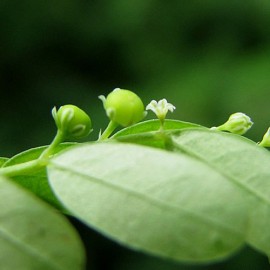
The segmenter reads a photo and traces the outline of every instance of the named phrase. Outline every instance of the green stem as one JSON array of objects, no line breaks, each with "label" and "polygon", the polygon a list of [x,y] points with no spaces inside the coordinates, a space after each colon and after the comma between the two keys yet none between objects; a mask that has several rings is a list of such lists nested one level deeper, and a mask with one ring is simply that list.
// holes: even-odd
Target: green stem
[{"label": "green stem", "polygon": [[0,175],[6,176],[10,177],[18,175],[22,175],[30,173],[32,173],[39,170],[48,164],[48,160],[42,159],[37,159],[35,160],[34,160],[19,164],[11,166],[1,168],[0,171]]},{"label": "green stem", "polygon": [[160,126],[159,130],[160,132],[164,132],[164,119],[160,119]]},{"label": "green stem", "polygon": [[112,121],[110,121],[107,127],[103,133],[101,135],[98,140],[99,141],[101,141],[107,139],[117,127],[119,125],[116,122]]},{"label": "green stem", "polygon": [[19,164],[1,168],[0,171],[0,175],[8,176],[10,177],[18,175],[22,175],[32,173],[41,169],[45,167],[48,163],[49,158],[53,153],[54,155],[56,147],[60,144],[60,143],[64,141],[64,136],[62,132],[58,130],[56,135],[49,147],[45,149],[38,159],[33,160]]},{"label": "green stem", "polygon": [[54,138],[52,142],[49,147],[45,150],[44,151],[40,156],[39,159],[46,159],[50,157],[51,155],[55,153],[55,150],[58,145],[62,142],[64,141],[64,137],[63,133],[59,130],[58,130],[55,137]]},{"label": "green stem", "polygon": [[215,128],[215,130],[222,131],[228,131],[228,128],[226,124],[227,123],[223,124]]}]

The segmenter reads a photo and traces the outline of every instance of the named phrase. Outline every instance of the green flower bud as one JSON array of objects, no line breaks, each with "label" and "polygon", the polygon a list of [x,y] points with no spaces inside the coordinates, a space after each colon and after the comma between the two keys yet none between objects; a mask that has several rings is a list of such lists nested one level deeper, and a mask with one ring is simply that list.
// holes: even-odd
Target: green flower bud
[{"label": "green flower bud", "polygon": [[57,112],[56,107],[53,108],[52,113],[54,119],[57,127],[59,131],[61,131],[64,136],[68,138],[73,138],[78,139],[82,138],[86,136],[91,132],[91,128],[92,126],[90,117],[82,110],[76,106],[72,105],[65,105],[60,107],[58,111]]},{"label": "green flower bud", "polygon": [[261,146],[266,147],[270,147],[270,126],[267,131],[264,135],[262,141],[258,144]]},{"label": "green flower bud", "polygon": [[105,99],[105,96],[99,96],[103,103],[103,105],[107,115],[110,119],[112,121],[124,127],[129,126],[138,122],[144,118],[146,114],[145,109],[144,111],[144,106],[141,100],[136,94],[131,91],[118,88],[115,88]]},{"label": "green flower bud", "polygon": [[240,112],[239,112],[231,115],[226,123],[217,127],[214,127],[211,129],[215,130],[228,131],[235,134],[242,135],[244,134],[252,127],[253,123],[251,120],[251,118],[245,114]]}]

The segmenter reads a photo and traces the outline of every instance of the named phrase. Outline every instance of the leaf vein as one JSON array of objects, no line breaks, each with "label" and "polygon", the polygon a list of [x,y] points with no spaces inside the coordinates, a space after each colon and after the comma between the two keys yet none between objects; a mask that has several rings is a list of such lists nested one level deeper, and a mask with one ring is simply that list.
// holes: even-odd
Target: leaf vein
[{"label": "leaf vein", "polygon": [[235,230],[235,228],[227,226],[223,223],[221,223],[214,219],[204,216],[197,212],[192,211],[182,207],[166,203],[155,198],[151,196],[140,193],[133,189],[130,189],[126,187],[110,183],[102,179],[98,178],[94,176],[90,176],[69,166],[69,167],[62,164],[58,163],[54,160],[51,164],[57,169],[63,171],[67,171],[73,174],[76,174],[91,181],[111,188],[117,190],[122,193],[128,193],[134,197],[136,197],[148,202],[150,204],[160,207],[164,211],[168,210],[172,212],[177,212],[181,211],[188,215],[192,216],[208,224],[217,225],[225,230],[229,231],[239,236],[243,237],[243,232]]},{"label": "leaf vein", "polygon": [[48,256],[45,256],[37,251],[29,245],[28,245],[17,238],[10,233],[2,227],[0,229],[0,237],[6,241],[10,243],[18,249],[29,256],[39,260],[50,267],[49,269],[61,270],[65,270],[63,267],[58,264],[57,264],[51,260]]}]

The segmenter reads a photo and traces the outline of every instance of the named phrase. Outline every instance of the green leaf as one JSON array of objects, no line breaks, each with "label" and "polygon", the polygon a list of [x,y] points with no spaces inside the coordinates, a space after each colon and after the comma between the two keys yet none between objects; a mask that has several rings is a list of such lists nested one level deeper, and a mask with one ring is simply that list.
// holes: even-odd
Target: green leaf
[{"label": "green leaf", "polygon": [[[112,138],[118,141],[123,142],[128,142],[140,144],[158,148],[167,149],[166,141],[164,138],[164,132],[160,132],[160,120],[148,120],[150,121],[141,122],[137,124],[121,130],[115,134]],[[194,128],[206,128],[196,124],[175,120],[165,120],[164,125],[164,129],[166,133],[170,133],[174,131],[185,129]]]},{"label": "green leaf", "polygon": [[8,158],[2,157],[0,157],[0,169],[4,164],[5,163],[8,161]]},{"label": "green leaf", "polygon": [[[71,213],[104,234],[130,247],[149,252],[153,254],[182,261],[197,262],[207,262],[222,259],[237,251],[244,243],[247,234],[249,218],[249,204],[253,201],[252,194],[247,193],[243,187],[237,184],[210,164],[183,152],[176,153],[132,144],[111,142],[106,143],[86,144],[79,147],[75,147],[53,159],[50,164],[48,170],[50,184],[58,197]],[[252,150],[255,146],[242,142]],[[251,166],[254,162],[250,161],[247,166]],[[266,152],[262,151],[262,157]]]},{"label": "green leaf", "polygon": [[[16,176],[12,177],[13,180],[31,191],[44,200],[55,206],[60,209],[62,209],[61,205],[51,190],[48,182],[46,170],[45,168],[37,172],[30,173],[32,174]],[[40,155],[48,146],[40,146],[42,147],[33,148],[26,151],[22,152],[7,160],[3,167],[6,167],[18,164],[37,159]],[[56,148],[56,152],[59,152],[68,148],[75,145],[74,143],[63,143]]]},{"label": "green leaf", "polygon": [[[118,138],[122,136],[137,134],[148,132],[157,131],[160,129],[160,120],[154,119],[155,120],[150,120],[142,122],[139,123],[123,129],[117,132],[112,138]],[[188,128],[200,127],[200,125],[192,123],[175,120],[166,119],[164,122],[164,129],[167,130],[176,130]]]},{"label": "green leaf", "polygon": [[50,207],[16,184],[0,176],[0,269],[11,270],[19,269],[22,270],[70,270],[76,270],[83,269],[84,263],[84,253],[82,244],[76,232],[65,218],[56,212]]},{"label": "green leaf", "polygon": [[[179,151],[184,152],[196,158],[202,162],[207,164],[222,175],[226,177],[228,181],[243,191],[248,199],[246,206],[247,206],[245,233],[246,241],[252,246],[270,256],[270,234],[269,230],[270,224],[270,154],[267,150],[253,142],[243,137],[236,135],[220,132],[214,132],[203,130],[186,130],[173,137],[174,142]],[[230,196],[226,199],[230,201]]]}]

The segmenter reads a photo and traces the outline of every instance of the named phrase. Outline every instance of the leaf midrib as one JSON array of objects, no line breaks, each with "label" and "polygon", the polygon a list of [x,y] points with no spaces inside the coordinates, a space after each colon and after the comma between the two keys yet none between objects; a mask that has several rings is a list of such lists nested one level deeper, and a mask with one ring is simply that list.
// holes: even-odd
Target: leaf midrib
[{"label": "leaf midrib", "polygon": [[179,210],[183,212],[188,215],[192,216],[209,224],[213,224],[218,226],[225,230],[229,231],[243,238],[244,234],[242,231],[236,231],[234,227],[229,227],[224,224],[219,222],[216,220],[194,212],[179,206],[172,205],[159,200],[155,198],[138,192],[133,189],[129,189],[126,187],[117,185],[103,180],[103,179],[91,176],[75,169],[56,162],[55,160],[50,163],[56,168],[63,171],[67,171],[73,174],[76,174],[88,179],[89,180],[98,184],[103,184],[103,185],[114,189],[126,194],[127,192],[133,196],[140,198],[148,203],[157,206],[165,210],[162,211],[168,210],[174,213],[178,213]]},{"label": "leaf midrib", "polygon": [[205,160],[201,155],[199,155],[194,151],[193,151],[189,148],[184,147],[182,144],[180,146],[177,142],[176,144],[176,148],[181,151],[188,155],[189,157],[194,158],[218,173],[227,179],[231,181],[230,182],[242,188],[247,192],[253,195],[260,200],[264,202],[268,205],[270,206],[270,200],[269,200],[264,196],[260,193],[257,192],[253,189],[252,189],[247,185],[238,181],[237,178],[235,178],[231,175],[222,170],[218,167],[209,162],[206,158]]},{"label": "leaf midrib", "polygon": [[37,250],[31,247],[30,245],[26,244],[16,237],[11,233],[6,230],[2,227],[0,227],[0,238],[1,238],[10,243],[25,254],[37,260],[37,259],[49,267],[51,267],[47,269],[64,270],[66,270],[66,268],[64,268],[60,265],[51,260],[51,258],[47,256],[45,256]]}]

